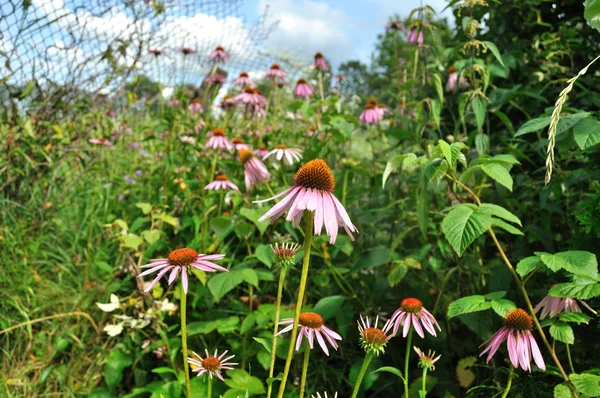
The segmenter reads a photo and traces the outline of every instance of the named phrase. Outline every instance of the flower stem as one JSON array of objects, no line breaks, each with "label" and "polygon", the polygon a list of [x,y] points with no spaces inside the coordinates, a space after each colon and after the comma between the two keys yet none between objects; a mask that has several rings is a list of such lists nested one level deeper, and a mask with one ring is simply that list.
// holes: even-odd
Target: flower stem
[{"label": "flower stem", "polygon": [[307,374],[308,367],[310,354],[310,346],[306,341],[305,344],[305,349],[303,366],[302,370],[300,387],[299,398],[304,398],[304,394]]},{"label": "flower stem", "polygon": [[215,176],[216,167],[219,156],[219,152],[217,151],[214,156],[211,168],[211,172],[210,177],[208,182],[210,183],[211,182],[214,180]]},{"label": "flower stem", "polygon": [[420,398],[425,398],[427,393],[426,388],[427,366],[423,368],[422,381],[422,387],[421,394]]},{"label": "flower stem", "polygon": [[566,350],[569,364],[571,372],[572,373],[576,373],[574,369],[573,363],[572,361],[571,354],[569,346],[569,344],[565,344],[566,346]]},{"label": "flower stem", "polygon": [[353,392],[352,397],[352,398],[356,398],[360,389],[361,384],[370,363],[374,355],[374,351],[369,351],[366,355],[356,381]]},{"label": "flower stem", "polygon": [[208,385],[207,394],[207,398],[211,398],[212,392],[212,381],[213,381],[211,377],[207,377],[208,379]]},{"label": "flower stem", "polygon": [[278,398],[283,398],[285,388],[291,365],[294,349],[294,342],[296,341],[298,330],[297,330],[303,303],[310,261],[310,256],[313,232],[314,216],[314,212],[306,211],[305,213],[305,228],[304,253],[301,277],[293,325],[291,333],[290,342],[283,375],[278,394]]},{"label": "flower stem", "polygon": [[322,72],[320,69],[318,73],[318,78],[320,94],[321,100],[324,101],[324,94],[323,79]]},{"label": "flower stem", "polygon": [[407,341],[405,357],[404,380],[405,398],[409,398],[409,388],[408,379],[409,359],[411,350],[413,329],[412,326],[411,327],[408,334]]},{"label": "flower stem", "polygon": [[[287,268],[286,266],[281,267],[277,296],[275,318],[275,322],[274,326],[272,347],[271,354],[271,363],[269,373],[270,378],[274,376],[274,371],[276,356],[276,352],[277,344],[276,346],[277,337],[275,336],[278,332],[278,328],[279,324],[282,294]],[[267,398],[271,397],[273,382],[268,385]]]},{"label": "flower stem", "polygon": [[187,359],[187,340],[186,317],[186,301],[187,295],[183,291],[183,285],[180,291],[180,302],[181,324],[181,329],[182,349],[184,369],[185,376],[186,392],[186,397],[191,398],[191,389],[189,371]]},{"label": "flower stem", "polygon": [[512,364],[510,367],[508,380],[507,383],[506,387],[502,396],[502,398],[506,398],[508,395],[512,385],[512,383],[514,372],[514,368]]}]

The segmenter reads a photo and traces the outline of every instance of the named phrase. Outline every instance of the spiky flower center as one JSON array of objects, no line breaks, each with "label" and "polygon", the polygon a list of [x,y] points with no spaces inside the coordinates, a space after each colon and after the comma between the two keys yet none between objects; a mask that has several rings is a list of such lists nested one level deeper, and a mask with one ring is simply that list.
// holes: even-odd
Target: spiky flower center
[{"label": "spiky flower center", "polygon": [[287,146],[282,144],[283,145],[277,145],[276,144],[275,149],[280,149],[284,150],[288,148]]},{"label": "spiky flower center", "polygon": [[317,189],[323,191],[333,192],[335,188],[335,179],[333,174],[326,162],[320,159],[315,159],[306,163],[299,169],[294,178],[294,185],[308,188]]},{"label": "spiky flower center", "polygon": [[377,106],[376,105],[371,103],[368,103],[366,104],[364,109],[367,110],[373,109]]},{"label": "spiky flower center", "polygon": [[376,99],[374,98],[369,98],[367,102],[369,104],[371,104],[376,105],[377,103]]},{"label": "spiky flower center", "polygon": [[220,128],[217,128],[213,130],[213,135],[216,136],[224,136],[226,135],[224,130]]},{"label": "spiky flower center", "polygon": [[449,68],[448,66],[448,73],[454,73],[456,72],[456,68],[454,66],[450,66]]},{"label": "spiky flower center", "polygon": [[318,329],[322,327],[324,323],[323,318],[319,314],[311,312],[300,313],[299,324],[312,329]]},{"label": "spiky flower center", "polygon": [[232,98],[232,96],[228,94],[226,94],[223,98],[223,100],[227,100]]},{"label": "spiky flower center", "polygon": [[262,92],[258,89],[254,89],[254,93],[262,96]]},{"label": "spiky flower center", "polygon": [[505,326],[513,330],[522,331],[533,331],[533,322],[530,316],[522,309],[518,308],[508,312],[504,320],[504,326]]},{"label": "spiky flower center", "polygon": [[316,59],[323,58],[323,57],[322,53],[318,52],[316,52],[314,58]]},{"label": "spiky flower center", "polygon": [[193,98],[191,102],[195,104],[200,103],[200,100],[197,98]]},{"label": "spiky flower center", "polygon": [[238,152],[239,156],[241,162],[244,163],[248,162],[254,155],[250,150],[243,149]]},{"label": "spiky flower center", "polygon": [[221,46],[217,46],[215,51],[224,51],[224,48]]},{"label": "spiky flower center", "polygon": [[227,176],[223,175],[218,175],[216,178],[216,180],[221,181],[228,181],[228,180]]},{"label": "spiky flower center", "polygon": [[417,313],[420,312],[423,307],[423,305],[421,301],[415,298],[405,298],[401,303],[401,307],[404,311],[413,313]]},{"label": "spiky flower center", "polygon": [[193,249],[189,248],[180,248],[182,249],[177,249],[171,252],[168,256],[168,261],[169,265],[176,266],[187,266],[196,261],[199,255],[197,251]]},{"label": "spiky flower center", "polygon": [[249,77],[248,73],[246,72],[241,72],[239,76],[239,77],[243,77],[245,78]]},{"label": "spiky flower center", "polygon": [[245,93],[248,94],[255,94],[255,90],[249,87],[246,87],[244,90]]},{"label": "spiky flower center", "polygon": [[242,139],[238,138],[236,138],[232,140],[232,143],[235,144],[242,144],[244,143]]},{"label": "spiky flower center", "polygon": [[376,345],[380,345],[384,344],[387,340],[385,333],[381,330],[377,328],[365,328],[362,336],[365,341],[370,344]]},{"label": "spiky flower center", "polygon": [[289,258],[294,257],[295,253],[295,251],[290,249],[282,248],[281,249],[277,249],[274,253],[276,257],[283,258]]},{"label": "spiky flower center", "polygon": [[218,358],[214,357],[206,357],[202,362],[202,367],[208,371],[215,371],[219,370],[221,365],[221,361]]},{"label": "spiky flower center", "polygon": [[307,83],[306,79],[302,78],[301,78],[297,80],[297,85],[303,84],[307,84]]},{"label": "spiky flower center", "polygon": [[259,149],[262,151],[268,151],[267,147],[265,146],[261,146]]},{"label": "spiky flower center", "polygon": [[281,67],[277,64],[272,64],[270,68],[270,69],[279,70],[280,68]]}]

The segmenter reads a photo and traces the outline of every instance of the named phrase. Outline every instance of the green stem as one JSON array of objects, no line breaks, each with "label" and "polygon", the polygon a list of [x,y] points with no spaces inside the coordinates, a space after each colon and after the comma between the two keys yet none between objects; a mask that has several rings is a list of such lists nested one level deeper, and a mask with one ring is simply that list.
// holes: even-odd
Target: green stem
[{"label": "green stem", "polygon": [[576,373],[574,369],[573,363],[572,361],[571,354],[569,346],[569,344],[565,344],[566,346],[566,350],[568,358],[569,365],[570,367],[571,373]]},{"label": "green stem", "polygon": [[372,359],[374,355],[374,351],[369,351],[366,355],[356,381],[353,392],[352,397],[352,398],[356,398],[360,389],[361,384],[365,374]]},{"label": "green stem", "polygon": [[298,324],[302,308],[308,275],[311,247],[312,243],[314,218],[314,212],[306,211],[305,214],[305,228],[304,253],[302,271],[293,325],[291,333],[290,342],[283,375],[278,394],[278,398],[283,398],[286,384],[290,369],[296,340],[298,331]]},{"label": "green stem", "polygon": [[221,216],[222,214],[222,204],[224,200],[224,190],[221,189],[219,193],[219,200],[218,204],[217,217]]},{"label": "green stem", "polygon": [[310,353],[310,346],[306,341],[305,343],[305,348],[304,359],[301,377],[300,387],[299,398],[304,398],[304,394],[306,381],[307,372],[308,368]]},{"label": "green stem", "polygon": [[184,293],[182,285],[180,292],[180,302],[181,324],[181,329],[182,349],[184,369],[185,376],[186,392],[186,397],[191,398],[191,389],[189,371],[187,359],[188,358],[187,351],[187,340],[186,317],[186,303],[187,295]]},{"label": "green stem", "polygon": [[502,398],[506,398],[508,395],[512,385],[512,383],[514,372],[514,367],[511,365],[510,367],[508,380],[507,383],[506,387],[502,396]]},{"label": "green stem", "polygon": [[324,90],[323,83],[322,72],[320,69],[318,73],[318,78],[320,94],[321,100],[324,101]]},{"label": "green stem", "polygon": [[405,398],[409,398],[408,372],[409,366],[409,360],[411,349],[413,329],[412,326],[411,327],[408,334],[407,341],[405,357],[404,380]]},{"label": "green stem", "polygon": [[427,369],[426,367],[423,368],[422,381],[422,388],[421,397],[419,398],[425,398],[427,393],[426,389],[426,385]]},{"label": "green stem", "polygon": [[[283,289],[287,267],[283,266],[281,268],[277,296],[275,318],[275,322],[273,334],[273,338],[271,354],[271,361],[269,373],[269,377],[272,378],[274,375],[274,371],[276,356],[276,350],[277,346],[276,343],[280,317],[281,302]],[[271,397],[273,382],[268,385],[267,398]]]},{"label": "green stem", "polygon": [[208,182],[210,183],[210,182],[214,181],[216,168],[217,163],[219,156],[219,152],[217,151],[214,156],[211,168],[211,172],[210,177]]},{"label": "green stem", "polygon": [[212,381],[213,381],[211,377],[208,377],[208,385],[207,394],[207,398],[211,398],[212,394]]}]

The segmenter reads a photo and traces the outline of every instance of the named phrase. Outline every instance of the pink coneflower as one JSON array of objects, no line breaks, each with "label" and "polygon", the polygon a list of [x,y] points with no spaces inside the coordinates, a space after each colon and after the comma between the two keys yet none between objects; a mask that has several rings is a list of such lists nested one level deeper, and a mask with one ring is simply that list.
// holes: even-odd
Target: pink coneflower
[{"label": "pink coneflower", "polygon": [[254,155],[252,151],[247,149],[243,149],[238,152],[240,161],[243,165],[245,173],[245,182],[246,190],[248,191],[252,190],[254,186],[270,180],[270,174],[262,161],[256,157]]},{"label": "pink coneflower", "polygon": [[217,62],[224,63],[230,59],[230,57],[227,52],[226,53],[222,46],[218,46],[214,51],[209,54],[209,59],[212,61]]},{"label": "pink coneflower", "polygon": [[156,57],[166,54],[166,51],[164,50],[154,49],[150,49],[149,48],[148,53]]},{"label": "pink coneflower", "polygon": [[[318,391],[316,395],[311,395],[311,398],[330,398],[327,393],[328,392],[324,392],[322,396]],[[336,392],[330,397],[332,398],[338,398],[338,393]]]},{"label": "pink coneflower", "polygon": [[113,144],[111,141],[105,138],[101,137],[102,138],[93,138],[88,140],[91,144],[108,146],[112,146]]},{"label": "pink coneflower", "polygon": [[[329,356],[329,352],[325,340],[337,351],[338,345],[336,340],[342,341],[341,336],[324,325],[324,320],[319,314],[311,312],[305,312],[300,314],[298,326],[300,328],[296,342],[296,351],[299,351],[303,337],[305,335],[309,343],[310,348],[314,349],[314,337],[316,336],[318,342],[323,351]],[[285,318],[280,323],[280,325],[288,325],[274,336],[277,336],[292,330],[294,319],[292,318]]]},{"label": "pink coneflower", "polygon": [[595,315],[596,311],[589,307],[586,303],[581,300],[570,298],[560,298],[549,296],[545,296],[536,306],[534,309],[534,313],[541,311],[540,319],[545,319],[549,314],[551,319],[562,312],[582,312],[577,302],[578,302]]},{"label": "pink coneflower", "polygon": [[377,106],[371,103],[367,103],[364,108],[364,109],[359,118],[360,123],[365,124],[377,124],[382,121],[383,114],[377,108]]},{"label": "pink coneflower", "polygon": [[335,76],[334,79],[337,82],[346,81],[347,79],[347,77],[343,75],[337,75],[339,76]]},{"label": "pink coneflower", "polygon": [[194,146],[197,144],[195,143],[197,143],[195,138],[191,136],[184,135],[184,136],[179,137],[179,139],[181,142],[190,144]]},{"label": "pink coneflower", "polygon": [[426,354],[417,347],[415,345],[413,348],[419,357],[419,367],[424,368],[428,370],[435,370],[435,364],[441,357],[441,355],[435,357],[436,353],[429,350],[427,354]]},{"label": "pink coneflower", "polygon": [[293,221],[294,228],[299,225],[304,210],[314,211],[314,235],[320,235],[324,225],[331,244],[335,243],[339,227],[342,226],[354,241],[353,232],[358,233],[357,229],[352,223],[345,209],[333,193],[335,186],[334,175],[326,162],[320,159],[314,159],[303,165],[295,175],[293,186],[271,198],[253,202],[258,203],[269,201],[287,195],[283,199],[262,216],[258,221],[263,221],[270,218],[272,223],[285,212],[289,210],[286,220]]},{"label": "pink coneflower", "polygon": [[385,351],[385,347],[387,343],[394,335],[387,335],[394,323],[389,319],[384,325],[382,330],[377,327],[378,321],[378,316],[376,319],[372,327],[368,317],[363,318],[361,314],[358,324],[358,328],[360,336],[360,343],[365,352],[373,352],[378,356]]},{"label": "pink coneflower", "polygon": [[234,190],[239,191],[239,188],[234,184],[224,175],[218,175],[215,180],[204,187],[205,190],[213,190],[217,191],[221,189],[225,191],[230,190]]},{"label": "pink coneflower", "polygon": [[297,82],[296,87],[294,91],[294,96],[298,98],[310,98],[313,94],[313,90],[311,87],[304,78],[300,78]]},{"label": "pink coneflower", "polygon": [[246,105],[250,105],[259,106],[266,105],[267,101],[266,99],[259,90],[256,90],[250,87],[246,87],[242,92],[234,97],[236,101],[242,104]]},{"label": "pink coneflower", "polygon": [[230,110],[235,108],[236,106],[236,102],[234,98],[230,95],[226,94],[223,98],[219,105],[223,110]]},{"label": "pink coneflower", "polygon": [[407,42],[412,45],[422,45],[424,42],[424,38],[423,31],[422,29],[412,28],[410,32],[407,39]]},{"label": "pink coneflower", "polygon": [[451,92],[455,92],[458,88],[463,89],[468,87],[468,84],[465,78],[462,76],[459,77],[457,70],[453,65],[448,68],[448,79],[446,85],[446,91]]},{"label": "pink coneflower", "polygon": [[533,326],[533,322],[530,316],[522,309],[518,308],[509,312],[504,319],[503,326],[482,345],[488,345],[486,349],[480,353],[480,357],[487,353],[486,363],[488,363],[503,342],[508,339],[507,346],[511,362],[515,368],[519,368],[531,372],[531,358],[533,358],[539,369],[546,370],[544,361],[538,346],[532,334]]},{"label": "pink coneflower", "polygon": [[215,73],[214,75],[206,77],[205,80],[208,84],[209,83],[217,85],[224,85],[226,82],[226,77],[223,75],[219,73]]},{"label": "pink coneflower", "polygon": [[301,246],[296,243],[285,243],[281,244],[277,243],[274,246],[270,245],[271,248],[275,256],[275,265],[280,266],[286,267],[295,264],[295,256],[297,252]]},{"label": "pink coneflower", "polygon": [[193,115],[195,115],[202,112],[203,110],[200,100],[197,98],[193,98],[188,106],[188,111]]},{"label": "pink coneflower", "polygon": [[195,54],[197,53],[197,51],[187,47],[177,47],[177,50],[183,54],[185,56]]},{"label": "pink coneflower", "polygon": [[406,298],[401,303],[400,307],[395,311],[390,319],[394,322],[394,335],[396,335],[400,326],[403,325],[403,337],[406,337],[412,325],[417,333],[421,338],[424,338],[423,328],[428,331],[431,335],[436,336],[434,325],[441,331],[439,324],[430,312],[424,308],[422,302],[415,298]]},{"label": "pink coneflower", "polygon": [[238,78],[234,79],[232,83],[239,85],[243,87],[247,86],[250,87],[254,87],[255,83],[254,82],[249,76],[247,72],[241,72]]},{"label": "pink coneflower", "polygon": [[322,54],[323,53],[317,52],[316,52],[314,56],[314,66],[319,69],[325,71],[329,70],[329,66],[326,60]]},{"label": "pink coneflower", "polygon": [[132,135],[133,133],[132,129],[128,126],[126,122],[122,122],[118,129],[118,132],[121,134]]},{"label": "pink coneflower", "polygon": [[228,269],[213,263],[212,261],[224,259],[224,254],[217,254],[209,255],[199,254],[196,250],[189,248],[181,248],[173,251],[165,258],[154,259],[148,264],[141,266],[141,268],[150,268],[142,273],[137,277],[142,277],[157,272],[159,273],[156,277],[144,290],[145,293],[149,292],[159,281],[166,273],[170,271],[168,282],[169,286],[174,282],[180,270],[182,273],[182,281],[184,292],[187,295],[188,285],[188,273],[191,267],[208,272],[224,271],[228,273]]},{"label": "pink coneflower", "polygon": [[167,103],[167,106],[168,108],[172,108],[180,106],[181,103],[179,99],[175,96]]},{"label": "pink coneflower", "polygon": [[271,156],[274,156],[277,161],[279,162],[283,160],[285,164],[291,165],[295,162],[302,160],[302,150],[295,148],[289,148],[285,145],[277,145],[273,150],[263,157],[263,160],[265,160]]},{"label": "pink coneflower", "polygon": [[231,151],[234,147],[233,143],[227,138],[224,130],[220,128],[217,128],[207,134],[209,138],[205,144],[205,149],[218,149],[224,151]]},{"label": "pink coneflower", "polygon": [[232,140],[232,144],[233,144],[236,151],[245,150],[251,150],[251,146],[243,142],[243,140],[239,138],[236,138]]},{"label": "pink coneflower", "polygon": [[386,32],[387,32],[391,30],[402,30],[402,31],[406,29],[404,24],[402,22],[396,21],[391,21],[387,23],[385,28]]},{"label": "pink coneflower", "polygon": [[286,72],[277,64],[272,64],[270,68],[266,73],[266,77],[268,77],[274,79],[285,79],[286,75]]},{"label": "pink coneflower", "polygon": [[259,148],[255,150],[254,149],[254,154],[259,157],[262,158],[263,158],[269,153],[268,149],[264,146],[263,146]]},{"label": "pink coneflower", "polygon": [[221,373],[222,370],[233,370],[233,366],[238,365],[238,363],[227,362],[236,357],[234,355],[224,358],[228,351],[228,349],[219,355],[216,349],[212,357],[206,349],[205,352],[207,357],[203,358],[195,352],[191,352],[197,359],[190,357],[187,360],[193,372],[198,372],[197,376],[201,376],[206,373],[207,373],[212,380],[214,373],[221,381],[225,381]]}]

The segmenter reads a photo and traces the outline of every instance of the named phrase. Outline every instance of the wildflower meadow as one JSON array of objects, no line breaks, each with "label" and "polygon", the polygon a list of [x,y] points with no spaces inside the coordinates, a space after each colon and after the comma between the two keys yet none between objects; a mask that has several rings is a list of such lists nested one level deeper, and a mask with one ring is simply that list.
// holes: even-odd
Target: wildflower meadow
[{"label": "wildflower meadow", "polygon": [[[113,42],[111,79],[93,80],[99,89],[67,87],[66,80],[17,83],[11,65],[11,51],[3,50],[0,122],[0,397],[22,397],[351,398],[360,397],[600,397],[599,295],[600,189],[600,1],[564,1],[454,0],[390,15],[380,27],[368,60],[334,61],[324,48],[310,48],[311,58],[275,57],[261,70],[240,70],[235,44],[222,41],[208,49],[184,42],[164,46],[140,44],[140,55],[155,71],[145,74],[118,61],[119,53],[129,56],[127,40]],[[15,2],[27,22],[40,2]],[[162,15],[169,2],[127,2],[152,5],[150,15]],[[86,62],[110,62],[107,49],[100,58]]]}]

